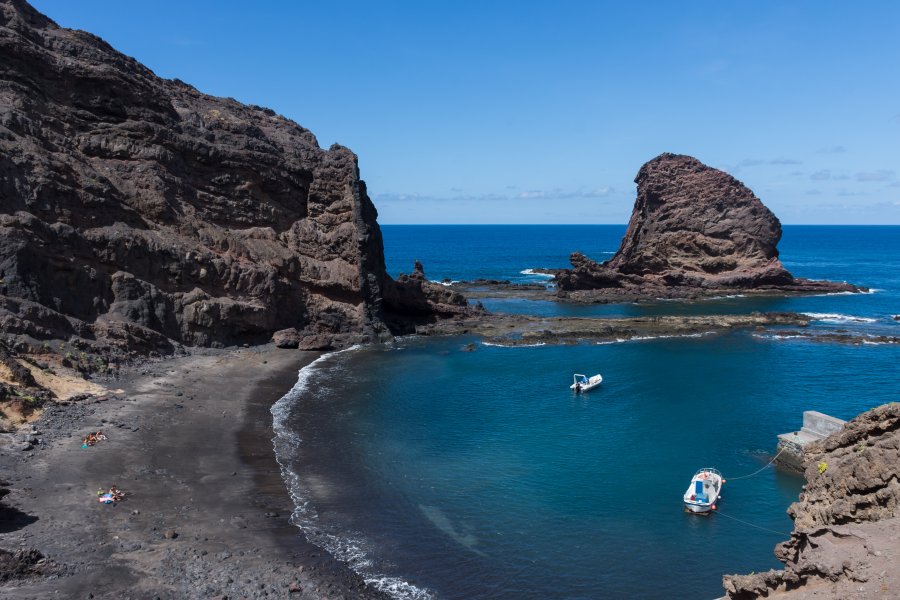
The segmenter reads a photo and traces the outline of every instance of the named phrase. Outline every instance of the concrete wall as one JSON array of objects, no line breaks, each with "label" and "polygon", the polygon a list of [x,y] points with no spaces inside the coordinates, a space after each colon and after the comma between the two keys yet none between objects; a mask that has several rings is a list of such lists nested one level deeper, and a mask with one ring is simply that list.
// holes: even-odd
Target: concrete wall
[{"label": "concrete wall", "polygon": [[823,438],[841,429],[845,423],[844,421],[816,411],[804,411],[803,416],[803,424],[802,431],[819,436]]},{"label": "concrete wall", "polygon": [[800,430],[779,435],[777,463],[783,466],[802,471],[803,465],[804,449],[808,444],[826,437],[842,428],[846,422],[816,411],[804,411],[803,416],[803,425]]}]

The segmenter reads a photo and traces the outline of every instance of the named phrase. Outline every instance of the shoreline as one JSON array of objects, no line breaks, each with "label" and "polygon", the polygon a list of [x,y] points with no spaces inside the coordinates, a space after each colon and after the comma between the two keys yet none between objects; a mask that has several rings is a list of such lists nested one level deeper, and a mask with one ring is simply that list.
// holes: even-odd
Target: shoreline
[{"label": "shoreline", "polygon": [[[386,598],[345,565],[312,543],[290,522],[293,506],[274,455],[271,406],[294,386],[298,371],[321,354],[268,347],[220,351],[196,350],[193,354],[138,366],[106,385],[117,390],[105,400],[96,397],[70,406],[52,406],[36,424],[39,443],[29,452],[10,444],[0,448],[11,493],[4,501],[24,516],[5,524],[0,535],[0,549],[34,548],[50,561],[41,568],[57,575],[0,582],[0,595],[10,599],[75,597],[114,598],[255,598],[282,597],[313,599],[328,597]],[[115,485],[127,493],[126,499],[114,505],[98,504],[95,490]],[[101,428],[109,439],[82,450],[81,436]]]}]

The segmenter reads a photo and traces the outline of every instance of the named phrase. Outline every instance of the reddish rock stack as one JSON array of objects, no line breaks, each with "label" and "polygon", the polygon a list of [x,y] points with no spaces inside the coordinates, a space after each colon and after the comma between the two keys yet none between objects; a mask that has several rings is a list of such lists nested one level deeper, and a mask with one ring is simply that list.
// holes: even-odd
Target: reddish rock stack
[{"label": "reddish rock stack", "polygon": [[729,174],[707,166],[689,156],[665,153],[644,164],[635,179],[638,193],[631,218],[620,248],[610,260],[599,265],[577,251],[571,257],[573,269],[558,273],[556,280],[560,293],[578,299],[629,297],[688,297],[749,290],[791,292],[851,291],[858,289],[849,285],[795,279],[779,262],[777,245],[781,237],[781,225],[773,213],[745,186]]}]

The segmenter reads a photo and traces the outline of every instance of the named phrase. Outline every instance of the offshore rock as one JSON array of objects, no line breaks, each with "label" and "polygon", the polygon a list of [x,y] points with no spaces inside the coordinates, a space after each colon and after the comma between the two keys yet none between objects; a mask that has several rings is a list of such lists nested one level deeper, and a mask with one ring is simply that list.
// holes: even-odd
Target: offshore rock
[{"label": "offshore rock", "polygon": [[724,585],[728,598],[749,599],[774,596],[794,600],[813,596],[824,599],[897,597],[900,586],[900,472],[900,403],[891,403],[864,413],[846,424],[843,429],[809,446],[804,455],[805,475],[808,482],[798,501],[787,509],[795,524],[790,540],[775,547],[776,557],[785,564],[784,570],[744,576],[725,576]]},{"label": "offshore rock", "polygon": [[[446,312],[445,300],[464,313],[466,299],[423,293],[400,292],[385,271],[381,233],[353,152],[339,145],[323,150],[312,133],[268,109],[209,96],[178,80],[165,80],[89,33],[63,29],[21,0],[0,0],[0,331],[17,340],[79,339],[82,347],[116,347],[124,351],[169,353],[178,345],[218,346],[269,341],[275,331],[294,330],[298,347],[335,347],[390,338],[390,325],[405,329],[406,300],[414,301],[415,321],[433,319]],[[433,297],[443,304],[430,314],[428,301]],[[391,302],[385,306],[385,291],[390,289]]]},{"label": "offshore rock", "polygon": [[560,295],[575,300],[654,297],[696,297],[748,291],[787,293],[814,293],[861,290],[849,284],[795,279],[779,262],[777,246],[782,234],[780,222],[746,186],[725,172],[709,167],[689,156],[664,153],[643,165],[636,176],[637,197],[627,230],[619,249],[609,261],[597,263],[577,251],[571,255],[572,269],[559,272],[555,278]]}]

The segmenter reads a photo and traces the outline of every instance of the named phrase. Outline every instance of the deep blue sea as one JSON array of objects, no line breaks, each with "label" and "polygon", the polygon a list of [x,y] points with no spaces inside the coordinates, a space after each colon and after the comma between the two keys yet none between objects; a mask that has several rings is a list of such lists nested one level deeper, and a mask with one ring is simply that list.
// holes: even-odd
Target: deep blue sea
[{"label": "deep blue sea", "polygon": [[[519,599],[575,598],[716,598],[722,595],[721,575],[778,568],[772,549],[793,527],[785,512],[804,484],[801,477],[768,466],[754,477],[726,482],[717,513],[707,518],[683,513],[681,497],[696,469],[712,465],[733,479],[759,470],[772,458],[777,434],[800,428],[803,410],[818,410],[846,420],[871,407],[900,399],[900,344],[828,344],[768,332],[744,331],[690,338],[646,339],[614,344],[507,348],[481,344],[477,338],[405,338],[390,344],[329,354],[301,372],[297,386],[275,406],[276,451],[297,506],[293,521],[312,539],[400,598]],[[900,313],[900,227],[785,227],[780,249],[783,264],[797,276],[848,281],[873,288],[873,293],[782,299],[726,298],[692,302],[570,306],[550,302],[485,300],[489,310],[550,315],[615,315],[741,313],[757,310],[794,310],[815,315],[814,327],[861,336],[900,335],[900,324],[890,317]],[[625,226],[383,226],[388,272],[409,272],[418,258],[431,280],[484,278],[542,281],[527,269],[564,267],[575,249],[602,261],[617,249]],[[568,388],[573,372],[604,374],[604,384],[592,393],[576,397]]]}]

